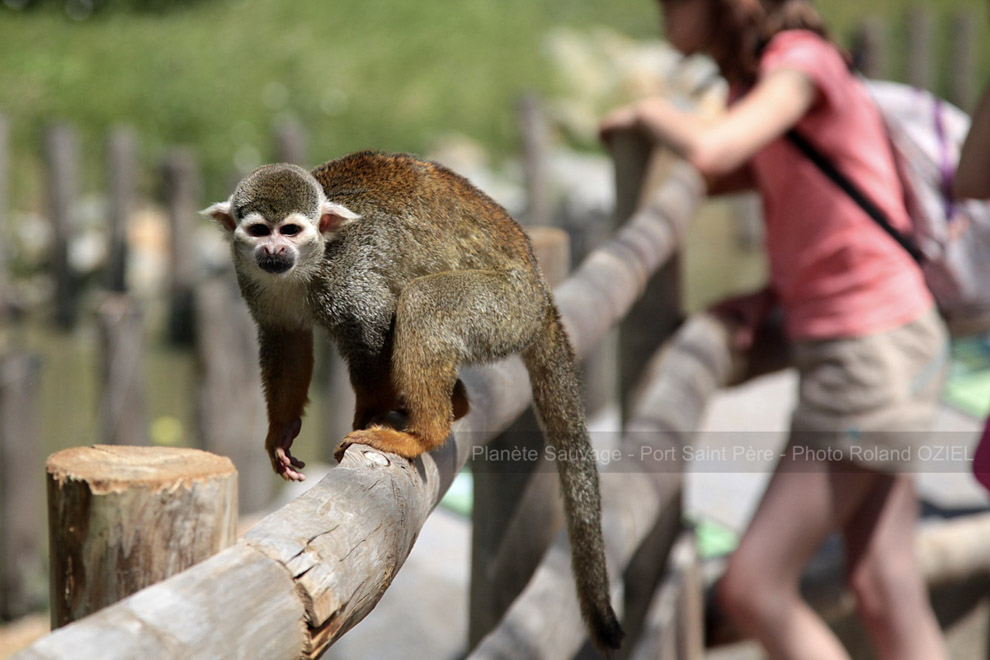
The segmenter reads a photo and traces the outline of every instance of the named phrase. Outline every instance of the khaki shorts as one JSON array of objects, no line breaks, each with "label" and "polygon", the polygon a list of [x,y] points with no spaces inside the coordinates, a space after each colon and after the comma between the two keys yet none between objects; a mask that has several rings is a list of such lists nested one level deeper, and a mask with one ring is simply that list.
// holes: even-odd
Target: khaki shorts
[{"label": "khaki shorts", "polygon": [[948,369],[949,347],[947,331],[937,312],[931,311],[916,321],[886,332],[858,337],[818,341],[797,342],[792,346],[794,363],[799,373],[799,397],[791,422],[790,450],[794,456],[801,455],[828,460],[849,461],[867,468],[890,471],[907,471],[917,461],[920,447],[926,443]]}]

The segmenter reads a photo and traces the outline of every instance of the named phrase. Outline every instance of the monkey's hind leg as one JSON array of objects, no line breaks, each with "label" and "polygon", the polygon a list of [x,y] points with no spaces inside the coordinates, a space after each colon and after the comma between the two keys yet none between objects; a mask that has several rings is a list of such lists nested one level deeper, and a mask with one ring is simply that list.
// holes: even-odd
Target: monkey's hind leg
[{"label": "monkey's hind leg", "polygon": [[541,291],[518,286],[524,277],[513,278],[504,273],[489,271],[456,271],[430,275],[416,279],[403,291],[398,301],[392,362],[392,373],[396,388],[409,414],[406,431],[419,438],[425,452],[442,445],[450,433],[452,422],[468,412],[466,392],[456,373],[461,364],[487,363],[519,350],[526,345],[538,323],[536,311],[543,302]]},{"label": "monkey's hind leg", "polygon": [[[389,427],[390,413],[397,412],[407,417],[409,413],[400,404],[389,376],[382,380],[368,381],[365,371],[365,382],[353,382],[357,400],[352,433],[348,434],[335,450],[334,455],[339,463],[350,444],[365,444],[387,452],[393,453],[409,458],[414,458],[424,451],[417,437]],[[451,394],[451,406],[455,420],[465,416],[469,410],[469,401],[463,383],[457,378]]]},{"label": "monkey's hind leg", "polygon": [[490,362],[526,347],[539,322],[544,298],[538,288],[526,290],[517,283],[526,279],[492,271],[453,271],[424,276],[412,281],[402,292],[397,303],[392,360],[392,378],[402,406],[408,414],[405,429],[384,435],[379,431],[351,434],[344,440],[373,445],[380,449],[412,458],[442,445],[449,435],[453,421],[468,412],[466,392],[456,375],[460,364]]}]

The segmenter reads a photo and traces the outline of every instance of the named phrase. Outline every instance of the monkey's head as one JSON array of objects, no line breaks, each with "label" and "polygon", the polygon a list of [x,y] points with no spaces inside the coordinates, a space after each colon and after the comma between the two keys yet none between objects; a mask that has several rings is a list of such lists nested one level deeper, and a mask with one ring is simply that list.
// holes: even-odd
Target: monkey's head
[{"label": "monkey's head", "polygon": [[214,219],[228,234],[232,241],[235,265],[239,271],[258,279],[307,276],[318,267],[326,240],[331,240],[343,225],[359,216],[345,207],[327,200],[319,183],[303,168],[288,163],[261,166],[242,179],[228,200],[211,205],[201,213]]}]

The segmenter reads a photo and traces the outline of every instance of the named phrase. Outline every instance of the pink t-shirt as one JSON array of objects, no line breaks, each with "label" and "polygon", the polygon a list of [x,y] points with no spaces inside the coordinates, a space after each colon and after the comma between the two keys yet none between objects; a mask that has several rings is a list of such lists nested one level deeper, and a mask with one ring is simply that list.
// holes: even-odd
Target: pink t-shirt
[{"label": "pink t-shirt", "polygon": [[[771,282],[785,308],[788,334],[797,340],[855,336],[887,330],[915,320],[934,305],[921,272],[909,254],[783,135],[764,148],[751,161],[763,202]],[[810,78],[818,89],[818,99],[795,128],[877,204],[896,228],[906,232],[910,224],[882,120],[860,81],[849,73],[845,60],[830,43],[810,31],[782,31],[769,42],[760,61],[760,76],[779,69],[798,70]]]}]

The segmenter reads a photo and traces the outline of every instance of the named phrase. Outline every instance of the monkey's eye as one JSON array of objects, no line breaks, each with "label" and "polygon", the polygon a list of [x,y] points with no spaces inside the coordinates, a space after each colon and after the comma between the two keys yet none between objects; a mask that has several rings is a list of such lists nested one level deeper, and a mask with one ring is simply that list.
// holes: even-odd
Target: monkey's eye
[{"label": "monkey's eye", "polygon": [[285,224],[280,229],[280,233],[286,236],[294,236],[300,233],[302,229],[299,225],[293,224]]},{"label": "monkey's eye", "polygon": [[267,225],[259,223],[248,226],[247,230],[248,234],[254,237],[262,237],[270,235],[271,231]]}]

